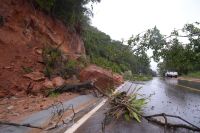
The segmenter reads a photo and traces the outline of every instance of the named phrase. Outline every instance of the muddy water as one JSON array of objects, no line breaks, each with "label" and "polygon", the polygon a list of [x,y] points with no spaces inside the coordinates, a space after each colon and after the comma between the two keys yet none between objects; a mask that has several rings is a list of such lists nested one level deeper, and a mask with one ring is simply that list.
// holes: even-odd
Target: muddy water
[{"label": "muddy water", "polygon": [[[166,113],[168,114],[181,116],[183,118],[200,127],[200,93],[195,91],[191,91],[181,87],[177,86],[177,80],[175,79],[168,79],[154,78],[153,80],[149,81],[144,84],[136,83],[138,84],[133,84],[129,82],[125,85],[121,91],[127,91],[129,88],[129,92],[131,92],[136,86],[139,87],[144,87],[138,92],[147,96],[152,95],[149,102],[144,109],[144,114],[149,115],[159,113]],[[153,125],[144,120],[143,122],[139,124],[134,121],[129,122],[125,122],[121,120],[120,120],[113,122],[107,126],[105,132],[110,133],[127,133],[134,132],[138,133],[163,132],[163,128],[156,125]],[[78,129],[77,133],[84,133],[101,132],[101,125],[106,107],[105,105],[104,108],[101,109],[93,116],[82,126]],[[190,131],[184,130],[168,130],[168,132],[187,133]],[[174,119],[170,119],[169,121],[173,123],[181,123],[181,121],[178,121]]]}]

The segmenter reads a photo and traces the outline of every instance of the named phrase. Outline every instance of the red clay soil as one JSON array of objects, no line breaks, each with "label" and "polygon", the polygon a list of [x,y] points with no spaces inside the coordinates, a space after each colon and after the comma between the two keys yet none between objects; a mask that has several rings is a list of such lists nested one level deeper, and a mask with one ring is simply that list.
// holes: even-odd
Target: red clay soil
[{"label": "red clay soil", "polygon": [[41,49],[47,45],[51,45],[55,47],[60,46],[61,51],[66,55],[72,58],[75,58],[85,53],[84,45],[82,39],[75,33],[70,32],[63,23],[57,20],[53,19],[47,15],[33,8],[33,6],[25,0],[1,0],[0,9],[0,16],[3,16],[4,24],[0,26],[0,98],[14,96],[24,96],[31,91],[26,89],[31,81],[31,85],[32,90],[38,90],[44,89],[41,86],[44,81],[34,81],[27,78],[22,75],[26,74],[25,69],[30,69],[28,70],[43,72],[44,66],[40,63],[42,60]]},{"label": "red clay soil", "polygon": [[42,55],[41,51],[45,46],[50,45],[53,47],[59,47],[62,52],[66,56],[70,58],[76,58],[80,56],[85,54],[85,51],[83,42],[79,35],[73,32],[69,31],[65,25],[61,22],[55,19],[53,19],[46,14],[33,8],[33,6],[26,0],[1,0],[0,5],[0,17],[3,18],[3,24],[1,21],[0,28],[0,120],[16,120],[29,114],[33,112],[41,110],[46,108],[52,104],[56,101],[64,101],[73,97],[77,95],[68,93],[62,94],[55,98],[45,98],[41,96],[41,91],[46,90],[43,86],[45,79],[35,81],[31,79],[24,76],[29,71],[38,72],[43,73],[44,67],[42,63]]},{"label": "red clay soil", "polygon": [[53,104],[59,101],[59,102],[63,102],[70,99],[76,97],[74,96],[78,96],[78,94],[72,93],[64,93],[54,97],[48,97],[48,98],[41,96],[32,96],[16,98],[17,97],[5,98],[0,101],[0,121],[4,120],[9,121],[15,122],[19,121],[23,118],[33,113],[41,110],[46,109],[52,105]]},{"label": "red clay soil", "polygon": [[[0,21],[0,120],[16,120],[29,114],[36,111],[47,108],[49,106],[54,103],[55,100],[63,101],[72,98],[78,94],[74,94],[70,95],[69,93],[59,95],[57,98],[44,98],[40,95],[42,91],[46,91],[43,85],[45,78],[41,78],[41,80],[37,81],[33,79],[28,78],[24,76],[27,72],[31,70],[38,73],[43,73],[44,67],[42,63],[42,56],[41,52],[44,47],[48,45],[55,47],[59,46],[60,50],[64,53],[63,57],[73,58],[77,58],[83,55],[85,55],[85,51],[83,42],[79,35],[73,32],[70,32],[63,23],[57,20],[53,19],[47,15],[33,8],[33,6],[26,0],[0,0],[0,17],[3,18],[3,25]],[[82,76],[84,80],[88,80],[92,78],[99,80],[98,83],[99,86],[103,85],[105,87],[113,81],[112,79],[113,77],[112,73],[101,68],[94,67],[97,70],[91,69],[84,69],[88,72],[84,73],[86,77]],[[117,86],[123,82],[123,78],[119,75],[114,76]],[[93,77],[87,76],[93,73]],[[101,72],[99,74],[99,70],[102,71],[102,75]]]}]

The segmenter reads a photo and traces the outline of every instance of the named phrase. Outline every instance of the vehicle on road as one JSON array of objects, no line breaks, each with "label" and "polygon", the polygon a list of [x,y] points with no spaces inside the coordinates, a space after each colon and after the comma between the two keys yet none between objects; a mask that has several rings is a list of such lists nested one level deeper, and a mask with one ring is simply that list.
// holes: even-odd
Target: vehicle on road
[{"label": "vehicle on road", "polygon": [[178,72],[174,72],[170,71],[172,72],[167,71],[165,74],[165,77],[169,77],[174,78],[172,77],[177,78],[178,76]]}]

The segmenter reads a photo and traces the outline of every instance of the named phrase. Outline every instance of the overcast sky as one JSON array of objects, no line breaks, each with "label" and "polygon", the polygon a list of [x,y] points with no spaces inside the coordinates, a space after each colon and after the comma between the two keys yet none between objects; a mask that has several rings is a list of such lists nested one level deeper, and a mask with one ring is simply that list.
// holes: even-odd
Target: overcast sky
[{"label": "overcast sky", "polygon": [[[135,35],[139,33],[155,26],[155,24],[162,33],[167,35],[175,28],[182,28],[184,24],[189,23],[196,22],[196,21],[200,22],[200,0],[101,0],[101,2],[95,5],[93,10],[94,16],[92,19],[92,25],[96,27],[100,30],[111,36],[111,38],[116,40],[127,39],[132,35]],[[156,70],[156,63],[152,61],[151,66],[153,70]]]}]

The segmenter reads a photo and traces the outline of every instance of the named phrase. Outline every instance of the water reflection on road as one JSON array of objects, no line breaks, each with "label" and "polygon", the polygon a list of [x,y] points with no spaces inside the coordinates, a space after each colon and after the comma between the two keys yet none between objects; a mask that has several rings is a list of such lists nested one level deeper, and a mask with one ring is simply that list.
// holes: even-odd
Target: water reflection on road
[{"label": "water reflection on road", "polygon": [[165,112],[164,113],[176,115],[180,116],[189,121],[199,126],[200,128],[200,93],[193,91],[188,90],[184,88],[177,86],[177,80],[175,79],[165,79],[155,78],[151,81],[150,81],[145,85],[143,87],[140,92],[146,95],[148,95],[152,93],[155,94],[151,98],[147,106],[147,108],[145,108],[145,112],[149,114],[161,113]]},{"label": "water reflection on road", "polygon": [[[170,79],[154,78],[153,80],[149,81],[144,84],[134,84],[129,91],[129,92],[137,86],[142,86],[143,88],[138,92],[147,96],[153,94],[151,97],[149,102],[145,108],[144,111],[145,114],[148,115],[160,113],[166,113],[168,114],[181,116],[183,118],[200,127],[200,93],[197,91],[191,91],[181,87],[177,86],[177,79]],[[138,133],[143,132],[141,133],[158,132],[163,132],[163,128],[150,124],[147,122],[142,122],[141,124],[137,124],[134,120],[130,123],[129,123],[122,121],[116,121],[118,122],[114,122],[109,126],[107,126],[106,132],[111,133],[109,132],[117,133],[115,132],[122,133],[136,132]],[[101,126],[100,126],[103,119],[103,109],[101,109],[81,127],[79,129],[77,132],[78,133],[81,131],[83,133],[97,132],[101,132]],[[121,91],[125,91],[129,89],[132,83],[128,81]],[[170,122],[174,123],[178,122],[178,123],[182,122],[174,119],[170,119]],[[190,132],[188,131],[180,130],[178,131],[172,131],[175,132]]]}]

